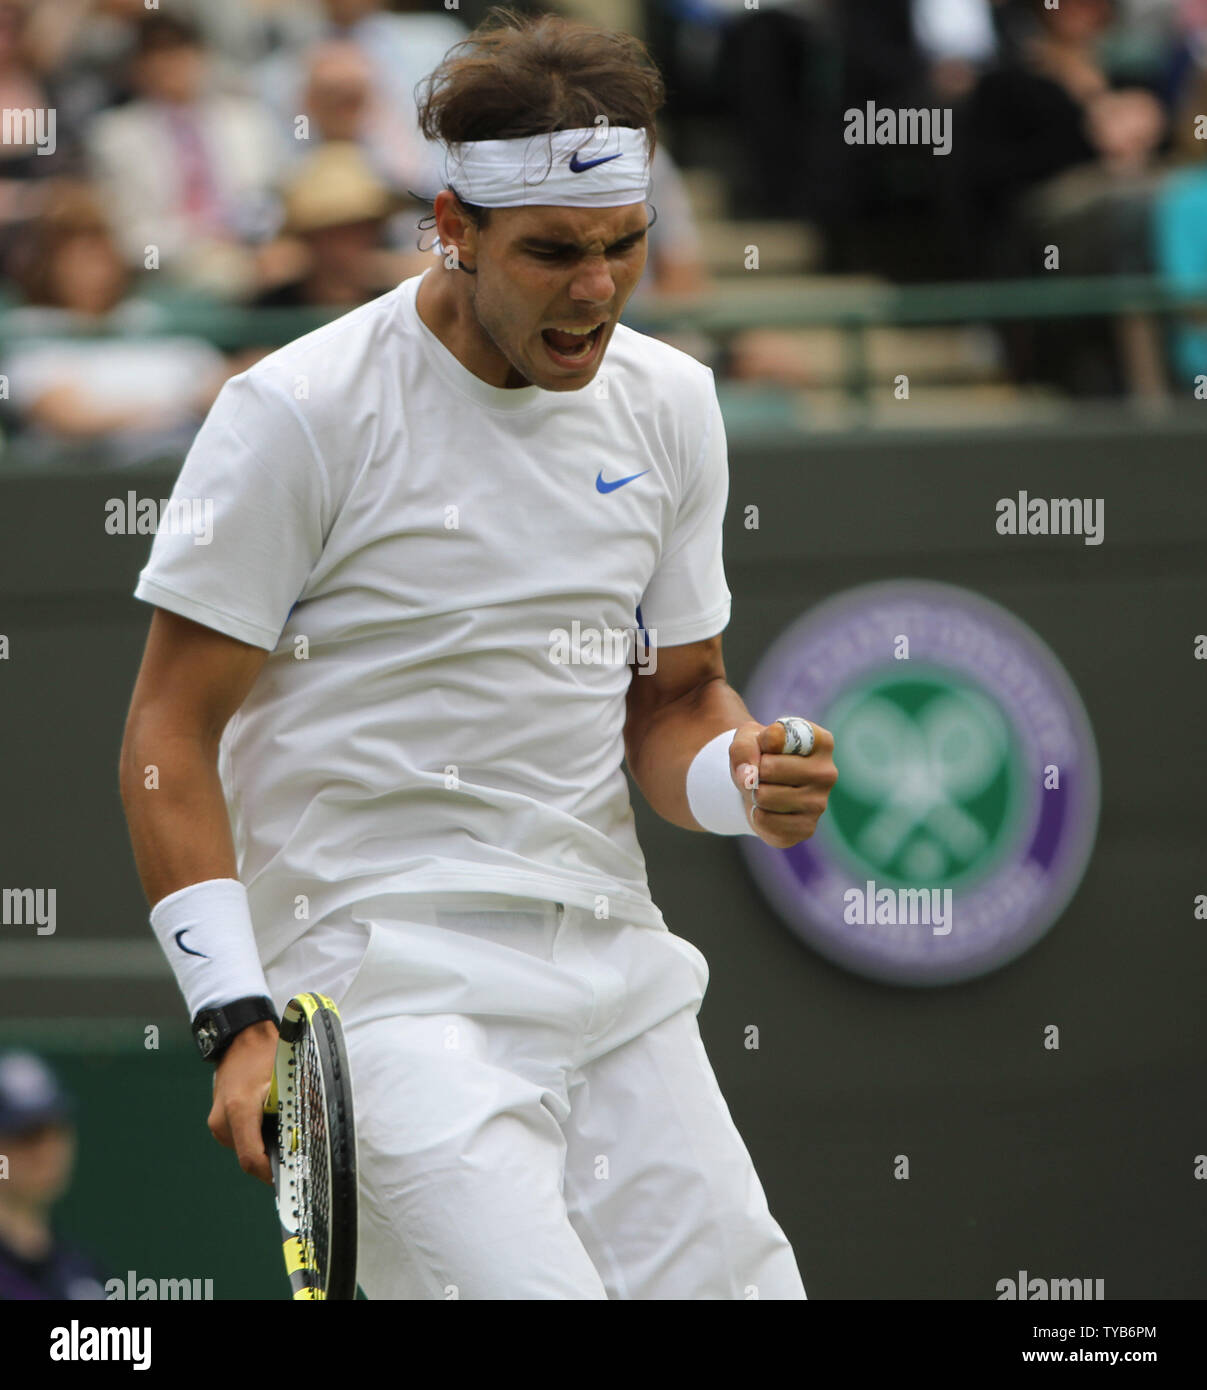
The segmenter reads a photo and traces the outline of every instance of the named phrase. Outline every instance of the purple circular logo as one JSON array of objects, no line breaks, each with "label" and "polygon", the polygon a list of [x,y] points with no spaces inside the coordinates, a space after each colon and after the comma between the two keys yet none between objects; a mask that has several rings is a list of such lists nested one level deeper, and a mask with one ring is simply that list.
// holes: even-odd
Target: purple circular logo
[{"label": "purple circular logo", "polygon": [[1099,806],[1099,769],[1093,734],[1079,695],[1059,661],[1034,632],[1006,610],[971,591],[935,582],[897,581],[847,590],[805,614],[773,643],[751,679],[746,704],[761,723],[792,713],[814,718],[833,732],[839,780],[814,838],[783,852],[745,836],[739,842],[755,882],[793,930],[820,953],[857,973],[891,983],[925,985],[953,983],[990,972],[1023,953],[1051,927],[1076,891],[1094,846]]}]

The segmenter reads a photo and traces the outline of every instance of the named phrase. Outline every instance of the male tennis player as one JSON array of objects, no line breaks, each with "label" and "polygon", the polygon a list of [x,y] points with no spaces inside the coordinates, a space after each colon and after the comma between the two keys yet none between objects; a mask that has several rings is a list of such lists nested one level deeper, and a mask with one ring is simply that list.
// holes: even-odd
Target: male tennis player
[{"label": "male tennis player", "polygon": [[250,1173],[269,1178],[258,1126],[276,1039],[272,1017],[297,990],[322,989],[341,1003],[353,1079],[361,1170],[360,1284],[371,1298],[678,1299],[806,1297],[792,1249],[772,1215],[701,1044],[696,1017],[709,975],[700,951],[668,930],[650,896],[621,761],[659,815],[686,829],[753,834],[784,848],[811,835],[835,778],[828,732],[795,715],[762,727],[726,682],[720,640],[731,610],[721,559],[727,475],[725,434],[710,370],[618,321],[644,266],[649,162],[662,84],[635,39],[561,19],[507,17],[479,29],[438,68],[422,110],[425,132],[446,146],[446,185],[433,202],[442,260],[384,296],[276,352],[227,384],[185,461],[174,496],[213,501],[212,538],[160,531],[135,593],[156,606],[123,746],[123,795],[154,925],[217,1070],[210,1128]]}]

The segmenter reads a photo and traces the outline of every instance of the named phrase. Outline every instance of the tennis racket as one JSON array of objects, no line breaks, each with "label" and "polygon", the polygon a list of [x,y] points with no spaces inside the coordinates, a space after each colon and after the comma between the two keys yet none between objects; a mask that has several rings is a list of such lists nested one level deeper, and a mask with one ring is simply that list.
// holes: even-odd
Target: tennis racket
[{"label": "tennis racket", "polygon": [[347,1300],[356,1298],[357,1232],[357,1164],[351,1082],[338,1011],[330,997],[305,992],[291,999],[282,1017],[272,1080],[265,1105],[264,1142],[270,1161],[286,1267],[295,1300]]}]

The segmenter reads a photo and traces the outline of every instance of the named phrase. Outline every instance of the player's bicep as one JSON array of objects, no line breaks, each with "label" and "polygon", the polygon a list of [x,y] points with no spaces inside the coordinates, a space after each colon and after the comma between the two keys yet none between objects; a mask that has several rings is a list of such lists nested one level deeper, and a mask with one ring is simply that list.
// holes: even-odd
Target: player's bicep
[{"label": "player's bicep", "polygon": [[127,731],[146,718],[165,723],[172,731],[216,742],[227,722],[250,693],[269,652],[157,606],[154,611],[130,710]]},{"label": "player's bicep", "polygon": [[627,699],[625,737],[626,749],[631,760],[658,711],[667,705],[690,695],[711,680],[725,678],[721,635],[717,634],[698,641],[657,649],[656,658],[646,665],[634,664]]}]

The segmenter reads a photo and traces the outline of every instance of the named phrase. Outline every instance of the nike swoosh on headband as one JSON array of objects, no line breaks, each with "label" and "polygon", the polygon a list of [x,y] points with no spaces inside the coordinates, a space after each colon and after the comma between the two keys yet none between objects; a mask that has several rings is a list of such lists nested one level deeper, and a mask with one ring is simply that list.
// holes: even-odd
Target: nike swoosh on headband
[{"label": "nike swoosh on headband", "polygon": [[601,469],[596,480],[597,491],[604,494],[609,493],[642,476],[651,471],[647,469],[639,473],[611,482],[604,482]]},{"label": "nike swoosh on headband", "polygon": [[174,934],[174,938],[178,946],[183,952],[207,959],[213,959],[204,953],[195,950],[185,945],[181,938],[183,937],[189,928],[184,928],[179,930]]},{"label": "nike swoosh on headband", "polygon": [[579,162],[577,150],[572,155],[569,161],[569,167],[571,171],[576,173],[585,171],[596,166],[620,157],[620,153],[583,162]]}]

